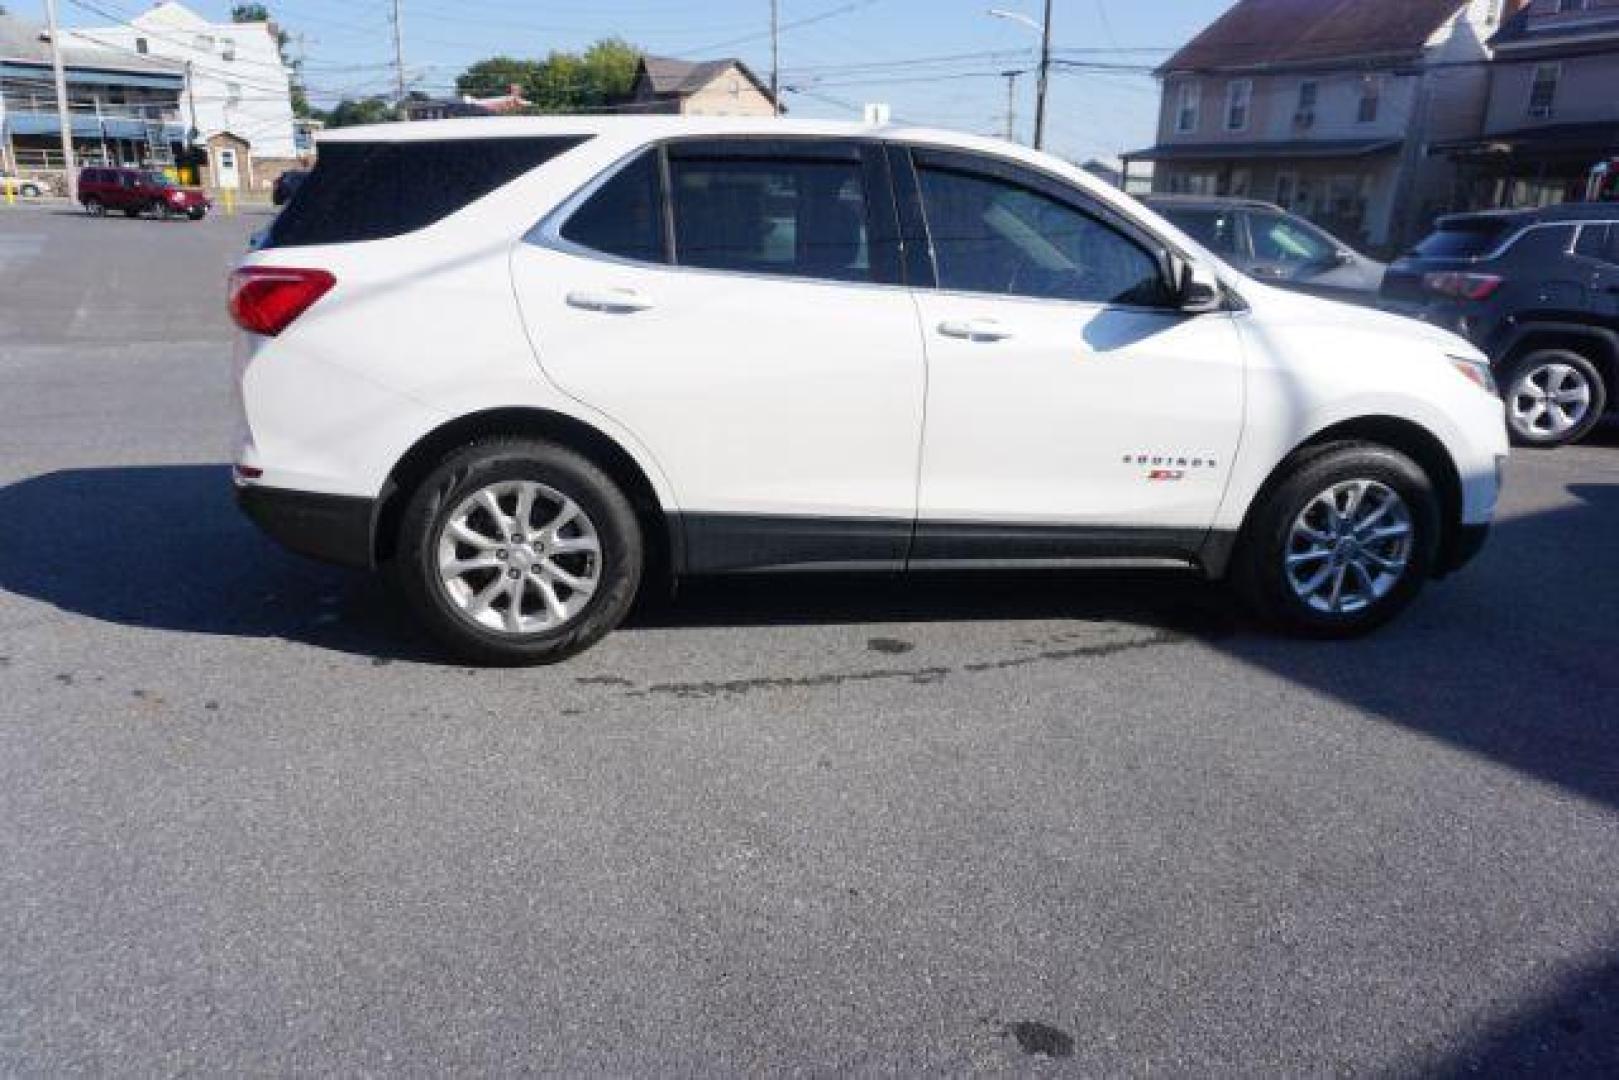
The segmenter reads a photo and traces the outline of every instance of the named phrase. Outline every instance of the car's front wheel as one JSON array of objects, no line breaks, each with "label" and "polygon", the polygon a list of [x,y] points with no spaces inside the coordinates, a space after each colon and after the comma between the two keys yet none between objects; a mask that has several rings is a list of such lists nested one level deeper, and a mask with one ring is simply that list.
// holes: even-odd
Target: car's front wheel
[{"label": "car's front wheel", "polygon": [[1606,406],[1606,385],[1596,366],[1583,355],[1564,349],[1542,349],[1527,354],[1510,363],[1504,382],[1509,429],[1514,442],[1530,447],[1552,447],[1574,442],[1586,435],[1599,421]]},{"label": "car's front wheel", "polygon": [[402,514],[394,574],[409,601],[433,634],[459,656],[478,663],[508,665],[558,662],[592,645],[622,622],[634,599],[642,574],[643,540],[634,509],[612,480],[595,465],[568,449],[539,440],[504,438],[476,443],[449,457],[419,485]]},{"label": "car's front wheel", "polygon": [[1256,613],[1270,623],[1314,637],[1346,637],[1368,632],[1393,618],[1413,600],[1431,573],[1439,541],[1440,514],[1430,479],[1414,461],[1388,446],[1346,441],[1307,457],[1257,504],[1246,527],[1233,569],[1235,584]]}]

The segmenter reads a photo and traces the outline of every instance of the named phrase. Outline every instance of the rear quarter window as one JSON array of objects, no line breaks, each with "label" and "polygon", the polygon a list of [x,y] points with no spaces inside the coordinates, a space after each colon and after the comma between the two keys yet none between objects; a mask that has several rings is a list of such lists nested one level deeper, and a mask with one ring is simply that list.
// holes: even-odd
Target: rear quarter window
[{"label": "rear quarter window", "polygon": [[359,143],[335,142],[321,146],[317,165],[270,228],[262,246],[268,248],[359,242],[400,236],[427,227],[586,141],[584,136]]}]

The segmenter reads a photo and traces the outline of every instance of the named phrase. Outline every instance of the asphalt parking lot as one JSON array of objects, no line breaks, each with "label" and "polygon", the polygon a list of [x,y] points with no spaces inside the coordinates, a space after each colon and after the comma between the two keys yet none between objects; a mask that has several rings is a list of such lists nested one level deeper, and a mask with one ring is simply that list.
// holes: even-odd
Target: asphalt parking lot
[{"label": "asphalt parking lot", "polygon": [[1615,1073],[1619,1060],[1619,430],[1577,449],[1515,456],[1497,534],[1477,563],[1376,638],[1337,646],[1273,639],[1233,615],[1221,591],[1167,575],[976,576],[922,580],[763,579],[701,585],[643,604],[628,627],[567,666],[486,672],[443,664],[377,581],[283,555],[239,517],[228,494],[230,395],[222,274],[263,216],[192,223],[87,219],[57,207],[0,208],[0,1073],[649,1072],[1070,1070],[1087,1073]]}]

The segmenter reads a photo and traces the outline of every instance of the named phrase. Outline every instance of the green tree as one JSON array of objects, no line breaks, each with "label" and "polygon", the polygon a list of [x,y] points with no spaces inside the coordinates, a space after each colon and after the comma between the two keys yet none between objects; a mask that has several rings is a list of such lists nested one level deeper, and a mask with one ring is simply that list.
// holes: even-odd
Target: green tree
[{"label": "green tree", "polygon": [[346,99],[321,116],[328,128],[335,128],[380,123],[396,120],[398,115],[394,104],[384,97],[375,96],[361,99]]},{"label": "green tree", "polygon": [[642,51],[617,38],[598,41],[582,54],[555,50],[539,61],[500,56],[478,61],[455,80],[458,93],[477,97],[503,96],[513,84],[538,112],[554,112],[616,104],[628,98]]},{"label": "green tree", "polygon": [[261,3],[238,3],[231,8],[231,20],[235,23],[267,23],[271,26],[283,64],[291,71],[291,102],[294,115],[301,118],[308,118],[315,115],[302,84],[302,61],[288,56],[291,35],[274,22],[267,7]]},{"label": "green tree", "polygon": [[505,94],[511,85],[517,85],[527,93],[539,75],[542,65],[537,61],[498,56],[474,63],[456,79],[456,89],[459,94],[478,97],[493,97]]}]

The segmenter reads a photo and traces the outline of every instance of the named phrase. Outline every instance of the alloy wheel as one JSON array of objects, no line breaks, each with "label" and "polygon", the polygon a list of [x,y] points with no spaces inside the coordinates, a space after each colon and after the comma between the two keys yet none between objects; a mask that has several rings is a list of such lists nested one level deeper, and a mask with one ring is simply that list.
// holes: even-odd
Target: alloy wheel
[{"label": "alloy wheel", "polygon": [[575,619],[584,609],[602,581],[601,545],[595,525],[575,501],[552,488],[535,482],[516,480],[490,484],[469,495],[445,518],[437,545],[438,579],[457,613],[488,631],[512,635],[527,635],[551,631]]},{"label": "alloy wheel", "polygon": [[1533,439],[1557,438],[1579,426],[1585,419],[1591,407],[1592,388],[1584,373],[1569,364],[1550,362],[1525,369],[1515,380],[1508,393],[1508,406],[1513,426],[1523,436]]},{"label": "alloy wheel", "polygon": [[1335,615],[1353,614],[1367,610],[1394,590],[1407,573],[1413,549],[1414,529],[1410,509],[1398,493],[1381,482],[1362,479],[1337,483],[1313,497],[1295,519],[1285,551],[1286,577],[1296,597],[1314,610]]}]

